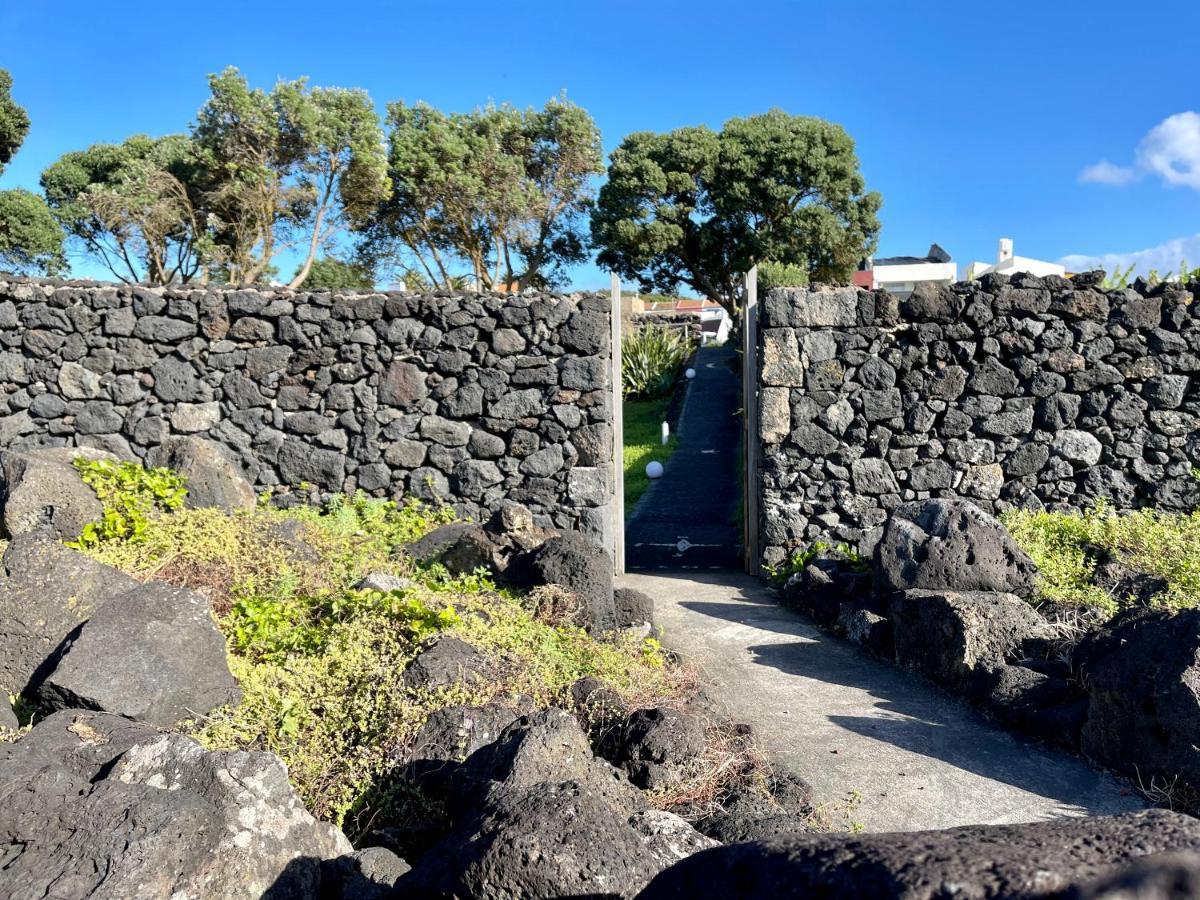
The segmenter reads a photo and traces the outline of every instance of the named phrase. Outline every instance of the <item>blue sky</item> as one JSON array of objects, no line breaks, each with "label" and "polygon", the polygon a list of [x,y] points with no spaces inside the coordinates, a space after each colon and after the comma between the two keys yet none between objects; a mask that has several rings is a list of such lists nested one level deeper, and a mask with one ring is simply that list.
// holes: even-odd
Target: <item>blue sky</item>
[{"label": "blue sky", "polygon": [[[366,88],[379,106],[392,99],[423,100],[448,110],[469,109],[491,100],[538,106],[563,89],[596,118],[608,152],[630,131],[710,124],[776,107],[838,121],[855,137],[867,184],[884,196],[879,255],[922,253],[936,240],[960,263],[993,259],[998,237],[1014,237],[1017,254],[1055,260],[1075,255],[1174,267],[1181,253],[1200,266],[1200,115],[1195,73],[1195,35],[1200,32],[1200,2],[1160,0],[1151,3],[1053,2],[675,2],[353,2],[343,6],[299,0],[276,4],[212,0],[201,5],[123,1],[120,16],[76,0],[0,0],[1,64],[15,76],[14,96],[29,110],[34,127],[0,185],[35,188],[40,171],[64,152],[140,132],[160,134],[184,129],[206,96],[205,74],[235,64],[258,86],[307,74],[316,84]],[[593,265],[575,271],[575,287],[595,287],[607,280]],[[1160,258],[1129,254],[1157,247]]]}]

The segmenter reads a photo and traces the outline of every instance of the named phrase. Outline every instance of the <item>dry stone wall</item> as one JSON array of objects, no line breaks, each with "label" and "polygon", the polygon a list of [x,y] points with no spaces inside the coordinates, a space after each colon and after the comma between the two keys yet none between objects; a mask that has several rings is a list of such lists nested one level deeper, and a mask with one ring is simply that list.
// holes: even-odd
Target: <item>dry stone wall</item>
[{"label": "dry stone wall", "polygon": [[311,293],[264,289],[160,289],[0,277],[0,448],[73,445],[103,448],[128,458],[141,458],[171,434],[193,434],[223,444],[260,489],[281,491],[307,484],[328,492],[363,490],[372,495],[447,500],[469,516],[481,517],[508,498],[528,505],[543,524],[576,528],[605,541],[609,526],[612,447],[609,301],[600,295],[499,294]]},{"label": "dry stone wall", "polygon": [[761,305],[759,334],[761,543],[764,564],[779,563],[795,548],[821,539],[873,545],[888,511],[905,501],[937,497],[965,498],[989,510],[1084,507],[1102,499],[1117,510],[1149,506],[1188,511],[1200,503],[1200,430],[1200,304],[1179,284],[1103,291],[1098,272],[1075,277],[991,276],[950,287],[923,286],[902,301],[884,291],[821,287],[772,290]]}]

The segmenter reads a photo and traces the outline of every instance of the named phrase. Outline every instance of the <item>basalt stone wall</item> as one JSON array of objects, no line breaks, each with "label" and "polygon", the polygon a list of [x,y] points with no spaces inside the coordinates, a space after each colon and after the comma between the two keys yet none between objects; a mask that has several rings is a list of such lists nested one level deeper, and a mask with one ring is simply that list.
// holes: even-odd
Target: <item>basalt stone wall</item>
[{"label": "basalt stone wall", "polygon": [[682,335],[699,343],[702,333],[701,319],[698,314],[689,312],[683,313],[644,312],[635,314],[632,318],[632,324],[635,330],[639,330],[643,328],[669,328],[678,330]]},{"label": "basalt stone wall", "polygon": [[760,304],[761,540],[764,564],[778,563],[794,548],[821,539],[873,545],[888,511],[902,502],[933,497],[960,497],[990,510],[1086,507],[1101,499],[1119,510],[1150,506],[1168,510],[1190,510],[1200,503],[1200,484],[1192,472],[1200,463],[1200,303],[1191,301],[1200,284],[1102,290],[1098,272],[1075,277],[991,276],[950,287],[923,286],[906,299],[854,288],[777,289]]},{"label": "basalt stone wall", "polygon": [[476,518],[510,498],[529,506],[544,524],[575,527],[600,538],[608,532],[612,451],[609,302],[604,296],[539,293],[498,294],[311,293],[264,289],[160,289],[0,277],[0,447],[81,445],[106,449],[137,459],[171,434],[193,434],[226,446],[259,488],[279,491],[307,483],[328,492],[362,490],[372,495],[446,500]]}]

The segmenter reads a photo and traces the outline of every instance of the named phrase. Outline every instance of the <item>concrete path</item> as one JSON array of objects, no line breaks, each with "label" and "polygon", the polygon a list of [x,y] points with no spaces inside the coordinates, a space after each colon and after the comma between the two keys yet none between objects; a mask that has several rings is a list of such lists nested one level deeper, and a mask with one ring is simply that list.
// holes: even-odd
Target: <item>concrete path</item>
[{"label": "concrete path", "polygon": [[738,461],[741,437],[741,421],[737,414],[741,404],[740,380],[734,368],[739,357],[733,345],[700,349],[694,365],[697,375],[689,386],[677,428],[677,446],[665,465],[663,477],[652,483],[630,515],[626,528],[626,568],[632,571],[663,569],[703,569],[733,567],[739,564],[741,534],[736,520],[741,491]]},{"label": "concrete path", "polygon": [[702,670],[714,699],[733,719],[753,725],[761,745],[778,764],[811,782],[820,802],[837,802],[856,790],[862,801],[850,817],[870,831],[917,830],[971,824],[1028,822],[1063,816],[1118,813],[1145,806],[1128,787],[1067,754],[1040,747],[992,725],[960,701],[892,665],[868,657],[852,645],[822,633],[799,614],[776,603],[772,593],[750,577],[732,573],[684,572],[625,575],[619,583],[647,592],[655,599],[657,621],[665,630],[665,642]]}]

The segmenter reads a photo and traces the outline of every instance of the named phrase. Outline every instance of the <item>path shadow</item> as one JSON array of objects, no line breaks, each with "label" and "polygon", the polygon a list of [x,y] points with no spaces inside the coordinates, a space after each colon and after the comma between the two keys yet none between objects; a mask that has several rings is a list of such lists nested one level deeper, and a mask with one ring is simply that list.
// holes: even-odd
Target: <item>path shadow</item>
[{"label": "path shadow", "polygon": [[[867,715],[824,712],[826,720],[850,731],[1059,802],[1063,812],[1117,813],[1145,806],[1130,790],[1124,797],[1114,786],[1117,782],[1072,754],[1014,733],[991,721],[961,698],[950,694],[930,682],[891,663],[868,656],[857,647],[820,630],[802,614],[779,604],[768,590],[748,577],[717,573],[663,574],[662,578],[679,581],[678,604],[684,608],[718,620],[748,626],[777,635],[746,647],[755,663],[812,683],[804,693],[819,706],[825,685],[863,692],[858,705],[871,711]],[[732,599],[702,600],[705,586],[724,586],[735,591]],[[831,694],[830,706],[840,706],[841,696]],[[700,599],[687,599],[688,584]]]}]

